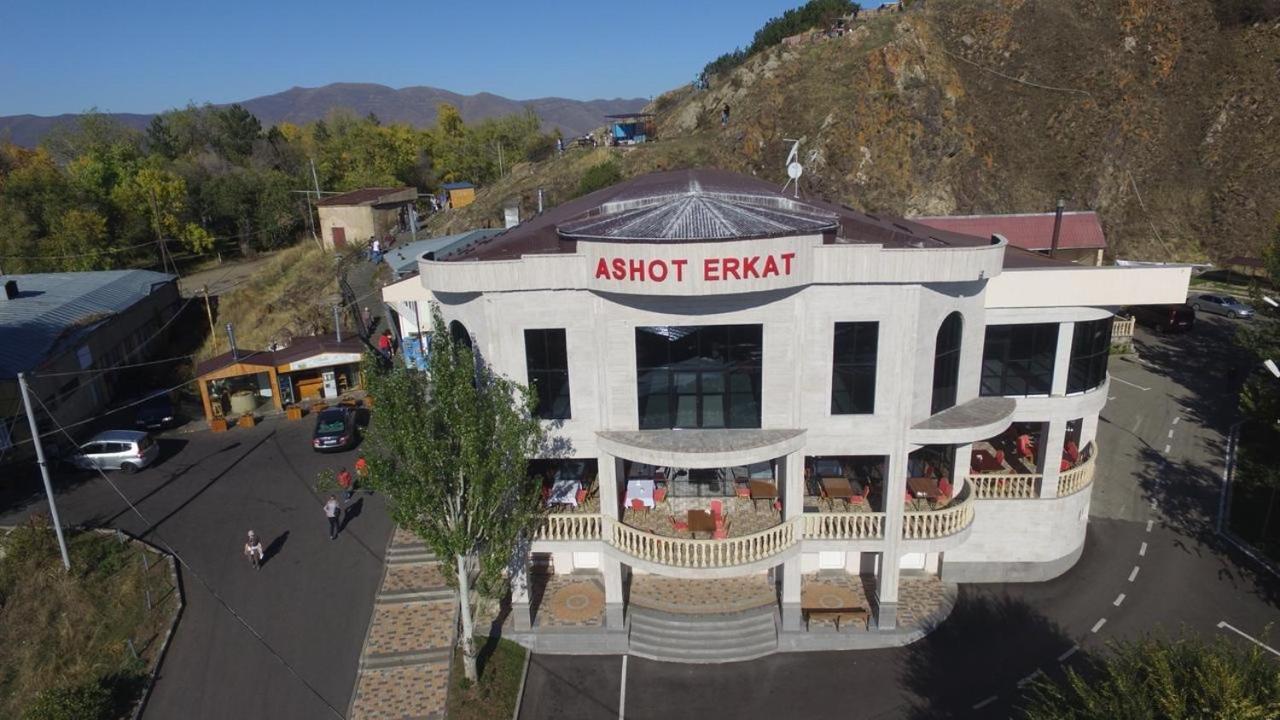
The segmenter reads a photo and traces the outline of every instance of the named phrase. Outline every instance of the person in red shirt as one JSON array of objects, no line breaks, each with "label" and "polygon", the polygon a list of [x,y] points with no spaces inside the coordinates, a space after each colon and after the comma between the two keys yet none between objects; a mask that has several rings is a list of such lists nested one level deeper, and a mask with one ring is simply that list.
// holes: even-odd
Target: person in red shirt
[{"label": "person in red shirt", "polygon": [[345,467],[340,469],[337,475],[337,479],[338,485],[344,490],[344,502],[349,502],[353,494],[353,489],[354,485],[351,473]]},{"label": "person in red shirt", "polygon": [[385,359],[390,360],[391,356],[392,344],[391,336],[389,330],[384,330],[380,336],[378,342],[378,349]]}]

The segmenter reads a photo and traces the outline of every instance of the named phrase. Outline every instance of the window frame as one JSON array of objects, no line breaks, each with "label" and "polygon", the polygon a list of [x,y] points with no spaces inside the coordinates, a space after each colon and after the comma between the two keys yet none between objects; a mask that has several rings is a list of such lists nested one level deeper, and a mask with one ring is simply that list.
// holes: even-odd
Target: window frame
[{"label": "window frame", "polygon": [[[762,427],[763,405],[763,325],[759,323],[736,324],[635,326],[634,331],[635,344],[637,419],[639,429],[754,429]],[[650,336],[665,337],[665,344],[659,344]]]},{"label": "window frame", "polygon": [[[837,416],[875,414],[879,351],[879,321],[839,321],[833,323],[830,408],[830,415]],[[852,333],[850,344],[845,350],[847,357],[841,358],[841,330]],[[860,344],[867,342],[869,336],[869,347],[858,348]],[[866,385],[859,387],[860,381]]]},{"label": "window frame", "polygon": [[1112,317],[1106,317],[1095,320],[1075,322],[1072,335],[1072,342],[1067,371],[1066,393],[1070,395],[1088,392],[1102,385],[1107,380],[1112,331]]},{"label": "window frame", "polygon": [[528,328],[523,331],[525,350],[527,381],[539,400],[532,414],[546,420],[572,420],[572,399],[571,382],[568,365],[567,332],[565,328]]},{"label": "window frame", "polygon": [[[935,339],[935,348],[932,385],[931,390],[931,414],[936,414],[955,406],[958,395],[959,373],[963,341],[964,319],[960,311],[953,311],[947,315],[939,326]],[[944,350],[943,343],[945,339],[949,344]],[[946,382],[940,386],[940,381]],[[943,392],[940,396],[940,388]]]},{"label": "window frame", "polygon": [[[1051,396],[1053,389],[1053,380],[1056,370],[1059,329],[1059,323],[988,324],[985,329],[979,388],[980,397],[1020,397]],[[1015,355],[1014,351],[1024,347],[1031,348],[1025,355]],[[992,356],[993,348],[1004,348],[999,358]],[[1029,335],[1029,341],[1017,342],[1019,333]],[[991,367],[998,362],[1000,369],[999,374],[992,374]],[[1006,333],[1005,337],[992,337],[1002,333]],[[1047,358],[1047,369],[1042,365]]]}]

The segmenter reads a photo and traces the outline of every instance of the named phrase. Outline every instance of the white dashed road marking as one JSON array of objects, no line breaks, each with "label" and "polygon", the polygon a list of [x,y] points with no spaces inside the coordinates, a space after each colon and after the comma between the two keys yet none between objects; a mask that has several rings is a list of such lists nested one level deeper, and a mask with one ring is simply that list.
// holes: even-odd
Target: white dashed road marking
[{"label": "white dashed road marking", "polygon": [[1180,417],[1175,417],[1172,422],[1173,425],[1177,425],[1180,421]]},{"label": "white dashed road marking", "polygon": [[972,709],[977,710],[987,706],[995,702],[998,698],[998,696],[992,695],[984,700],[972,706]]},{"label": "white dashed road marking", "polygon": [[1078,645],[1074,645],[1056,658],[1059,663],[1064,662],[1077,652],[1080,649]]},{"label": "white dashed road marking", "polygon": [[1148,520],[1146,524],[1146,532],[1151,532],[1153,527],[1153,522],[1152,520]]},{"label": "white dashed road marking", "polygon": [[1141,391],[1149,391],[1151,388],[1137,385],[1134,383],[1127,381],[1122,378],[1117,377],[1113,376],[1112,379],[1116,381],[1135,388]]},{"label": "white dashed road marking", "polygon": [[1118,607],[1122,604],[1126,597],[1125,593],[1120,593],[1112,604]]},{"label": "white dashed road marking", "polygon": [[1174,435],[1174,430],[1170,429],[1167,436],[1170,439],[1172,439]]},{"label": "white dashed road marking", "polygon": [[1106,618],[1100,618],[1095,624],[1092,628],[1091,632],[1096,634],[1105,624],[1107,620]]},{"label": "white dashed road marking", "polygon": [[1130,583],[1134,582],[1140,570],[1139,566],[1135,565],[1129,575],[1128,580]]},{"label": "white dashed road marking", "polygon": [[1145,556],[1148,546],[1147,542],[1142,542],[1139,549],[1138,553],[1140,557]]},{"label": "white dashed road marking", "polygon": [[1164,448],[1164,452],[1166,455],[1170,453],[1171,447],[1171,445],[1167,444]]},{"label": "white dashed road marking", "polygon": [[1280,656],[1280,651],[1267,645],[1229,624],[1224,621],[1220,621],[1216,626],[1220,629],[1228,629],[1243,637],[1253,643],[1273,654]]}]

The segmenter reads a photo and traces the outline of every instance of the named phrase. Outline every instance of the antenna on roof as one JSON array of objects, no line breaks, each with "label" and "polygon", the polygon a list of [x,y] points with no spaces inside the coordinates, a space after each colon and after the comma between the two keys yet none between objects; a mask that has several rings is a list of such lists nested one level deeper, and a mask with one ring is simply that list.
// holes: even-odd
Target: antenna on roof
[{"label": "antenna on roof", "polygon": [[798,181],[803,172],[803,168],[798,159],[798,147],[801,140],[784,138],[784,141],[792,143],[786,162],[786,170],[789,178],[782,188],[784,194],[788,185],[794,184],[794,197],[798,198],[799,187]]}]

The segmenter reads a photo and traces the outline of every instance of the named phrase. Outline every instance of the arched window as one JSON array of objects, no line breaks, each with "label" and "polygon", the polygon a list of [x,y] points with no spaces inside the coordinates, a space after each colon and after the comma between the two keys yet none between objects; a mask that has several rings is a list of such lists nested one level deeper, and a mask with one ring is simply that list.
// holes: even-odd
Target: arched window
[{"label": "arched window", "polygon": [[468,348],[472,348],[472,340],[469,332],[463,324],[456,320],[450,322],[449,326],[450,334],[455,343],[466,346]]},{"label": "arched window", "polygon": [[939,328],[936,339],[932,390],[931,413],[935,414],[954,406],[956,402],[963,322],[962,315],[958,312],[953,312],[944,320]]}]

